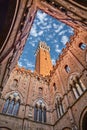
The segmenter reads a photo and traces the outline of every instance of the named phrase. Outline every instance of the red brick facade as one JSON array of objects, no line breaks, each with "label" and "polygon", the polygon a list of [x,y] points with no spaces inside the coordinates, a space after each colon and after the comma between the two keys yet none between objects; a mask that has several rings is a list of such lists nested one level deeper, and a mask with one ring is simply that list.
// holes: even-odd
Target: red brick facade
[{"label": "red brick facade", "polygon": [[[9,30],[9,37],[5,41],[1,47],[0,54],[0,89],[1,93],[0,102],[0,130],[58,130],[86,130],[87,120],[87,33],[86,28],[87,30],[86,21],[86,7],[82,5],[77,1],[73,1],[71,0],[67,1],[63,0],[57,0],[50,2],[50,0],[29,0],[31,1],[23,0],[18,1],[20,2],[16,4],[16,9],[14,17],[14,22],[12,30]],[[71,37],[70,41],[67,45],[59,59],[50,74],[50,76],[44,77],[43,76],[25,69],[17,67],[14,68],[15,64],[16,64],[19,57],[22,52],[24,45],[32,24],[36,12],[38,8],[41,9],[54,17],[67,24],[73,27],[75,32],[73,37]],[[8,106],[13,102],[12,106],[15,106],[17,102],[19,105],[16,115],[11,114],[16,112],[16,111],[11,110],[9,115],[9,107],[7,108],[7,112],[5,112],[5,104],[8,98],[9,103]],[[38,112],[37,114],[37,118],[35,121],[35,108]],[[46,121],[44,121],[45,117],[43,114],[46,109]],[[42,120],[38,119],[41,112],[42,114]],[[22,20],[26,13],[26,20],[24,21]]]}]

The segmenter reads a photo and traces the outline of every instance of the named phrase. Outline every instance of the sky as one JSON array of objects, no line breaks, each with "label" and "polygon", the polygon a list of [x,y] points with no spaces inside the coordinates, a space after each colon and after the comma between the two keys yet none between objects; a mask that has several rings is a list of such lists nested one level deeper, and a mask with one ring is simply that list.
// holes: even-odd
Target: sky
[{"label": "sky", "polygon": [[40,41],[46,42],[47,44],[50,48],[50,53],[52,61],[52,64],[55,65],[56,61],[58,58],[58,57],[61,53],[63,48],[65,48],[66,44],[66,42],[68,42],[70,38],[70,36],[74,34],[74,32],[73,28],[72,28],[65,24],[59,21],[51,16],[40,10],[38,10],[35,17],[33,25],[31,29],[28,37],[22,54],[19,59],[18,64],[21,67],[23,67],[29,70],[34,71],[35,67],[35,62],[36,58],[35,56],[35,52]]}]

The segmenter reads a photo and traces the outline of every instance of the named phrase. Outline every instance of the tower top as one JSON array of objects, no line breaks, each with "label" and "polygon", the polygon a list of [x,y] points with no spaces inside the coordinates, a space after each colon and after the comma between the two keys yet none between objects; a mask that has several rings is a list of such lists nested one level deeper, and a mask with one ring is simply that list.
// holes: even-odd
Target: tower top
[{"label": "tower top", "polygon": [[50,51],[50,47],[49,46],[48,47],[46,43],[41,41],[38,46],[35,53],[37,55],[40,49],[41,49],[45,50],[49,52]]}]

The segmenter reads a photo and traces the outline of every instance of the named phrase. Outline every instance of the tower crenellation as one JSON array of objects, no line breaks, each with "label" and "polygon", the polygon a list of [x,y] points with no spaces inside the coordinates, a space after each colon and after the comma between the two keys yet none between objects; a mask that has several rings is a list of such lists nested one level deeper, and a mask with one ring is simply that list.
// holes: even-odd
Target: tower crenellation
[{"label": "tower crenellation", "polygon": [[39,44],[35,53],[37,56],[37,54],[41,48],[42,49],[45,50],[49,52],[50,51],[50,47],[49,46],[48,47],[46,43],[41,41]]}]

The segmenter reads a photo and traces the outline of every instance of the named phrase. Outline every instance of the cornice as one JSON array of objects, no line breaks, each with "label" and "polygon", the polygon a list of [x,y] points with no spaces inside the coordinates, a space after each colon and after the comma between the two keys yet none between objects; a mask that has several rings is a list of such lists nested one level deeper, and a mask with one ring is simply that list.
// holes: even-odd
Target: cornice
[{"label": "cornice", "polygon": [[47,76],[43,77],[43,75],[39,75],[36,71],[32,72],[31,70],[27,70],[23,67],[20,68],[18,65],[16,65],[13,71],[13,72],[16,71],[22,74],[26,74],[26,76],[30,76],[36,78],[38,80],[43,80],[45,82],[49,83],[49,76]]}]

